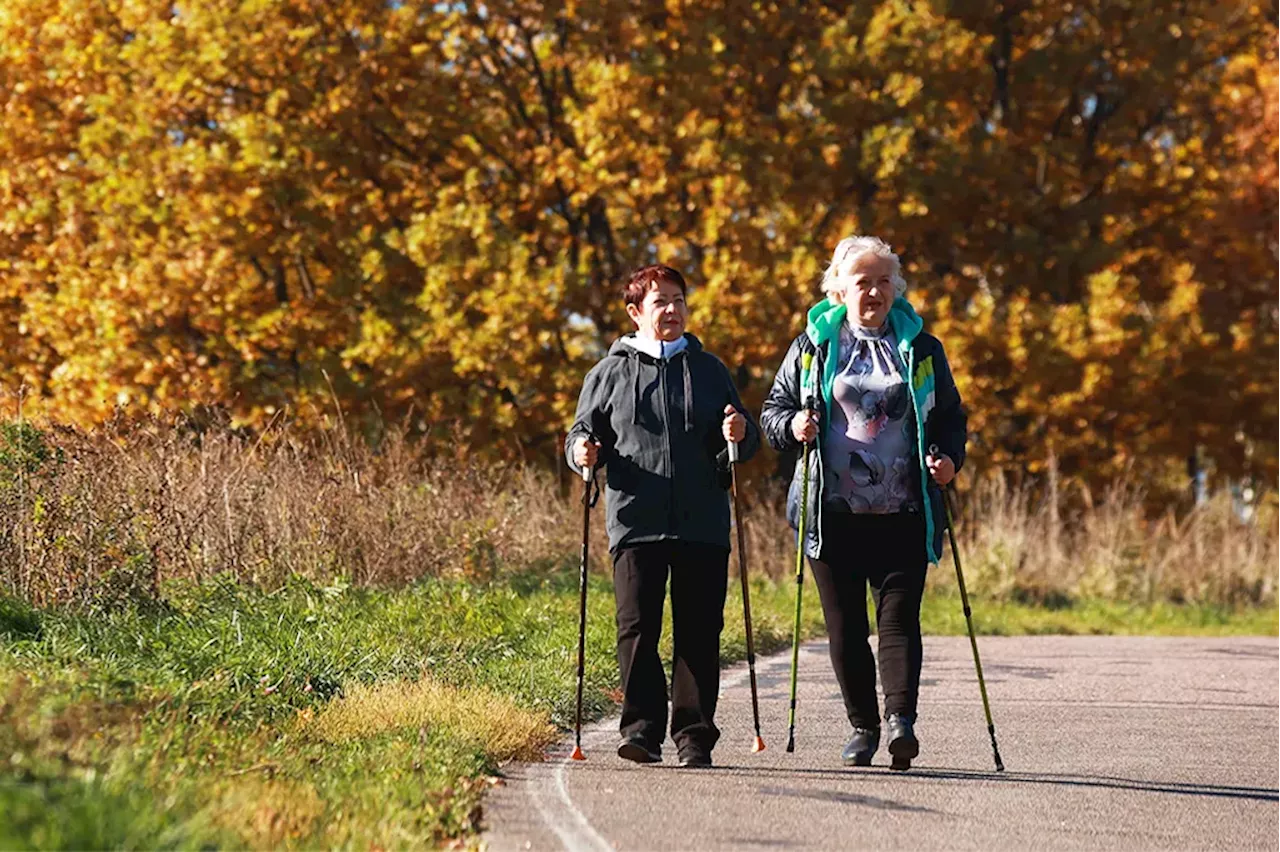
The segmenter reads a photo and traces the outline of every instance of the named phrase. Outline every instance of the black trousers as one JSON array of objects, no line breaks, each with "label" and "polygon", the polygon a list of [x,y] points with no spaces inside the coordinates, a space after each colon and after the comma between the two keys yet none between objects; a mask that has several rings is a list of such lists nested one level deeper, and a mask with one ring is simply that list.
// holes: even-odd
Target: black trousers
[{"label": "black trousers", "polygon": [[809,560],[822,602],[833,665],[849,719],[854,727],[879,728],[880,720],[876,690],[875,661],[870,647],[866,600],[867,584],[872,587],[879,640],[879,664],[885,698],[885,715],[900,714],[916,718],[922,657],[920,610],[928,562],[924,520],[921,514],[863,515],[823,511],[823,558]]},{"label": "black trousers", "polygon": [[676,541],[662,541],[621,548],[614,554],[614,582],[616,602],[617,652],[623,695],[620,731],[624,737],[638,734],[654,747],[664,742],[667,719],[667,683],[658,649],[668,576],[670,572],[674,655],[671,701],[671,736],[678,749],[689,746],[711,751],[720,735],[714,721],[719,688],[719,645],[727,583],[728,549],[708,544]]}]

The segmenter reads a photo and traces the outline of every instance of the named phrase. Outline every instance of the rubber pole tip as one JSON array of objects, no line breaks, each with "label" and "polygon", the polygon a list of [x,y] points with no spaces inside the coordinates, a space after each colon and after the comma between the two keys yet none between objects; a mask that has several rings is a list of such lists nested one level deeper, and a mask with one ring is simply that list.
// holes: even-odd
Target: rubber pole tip
[{"label": "rubber pole tip", "polygon": [[760,736],[756,736],[753,744],[751,750],[754,754],[763,751],[766,747],[762,737]]},{"label": "rubber pole tip", "polygon": [[792,754],[795,750],[795,744],[793,739],[788,741],[785,751]]},{"label": "rubber pole tip", "polygon": [[580,746],[575,745],[575,748],[570,756],[572,760],[579,761],[585,761],[586,757]]}]

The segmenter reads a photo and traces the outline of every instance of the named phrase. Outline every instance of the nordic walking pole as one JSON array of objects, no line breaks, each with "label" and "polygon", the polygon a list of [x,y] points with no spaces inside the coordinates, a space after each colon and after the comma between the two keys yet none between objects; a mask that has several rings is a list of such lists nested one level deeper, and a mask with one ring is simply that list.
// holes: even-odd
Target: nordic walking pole
[{"label": "nordic walking pole", "polygon": [[575,728],[575,746],[570,758],[579,761],[587,760],[581,747],[582,707],[583,698],[585,645],[589,527],[593,470],[585,464],[582,469],[582,477],[584,484],[583,499],[583,530],[579,577],[579,612]]},{"label": "nordic walking pole", "polygon": [[[790,680],[789,730],[786,751],[791,754],[795,749],[795,723],[797,699],[797,677],[804,571],[803,563],[808,513],[808,500],[810,469],[810,442],[803,444],[802,457],[802,482],[800,522],[797,537],[796,572],[796,600],[793,630],[793,641]],[[802,357],[802,374],[807,374],[812,365],[812,353],[804,353]],[[813,405],[811,396],[804,406],[806,411],[811,410]]]},{"label": "nordic walking pole", "polygon": [[741,580],[747,656],[751,694],[755,739],[750,751],[757,753],[765,749],[765,744],[761,735],[752,623],[751,617],[744,530],[737,484],[736,470],[738,462],[738,443],[731,440],[728,444],[734,517],[737,534],[737,544],[740,576]]},{"label": "nordic walking pole", "polygon": [[[951,486],[942,488],[949,540],[956,568],[956,574],[969,636],[989,734],[991,742],[996,772],[1004,771],[1004,767],[999,751],[979,654],[971,613],[971,609],[963,576],[959,553],[954,532],[953,515],[951,504]],[[931,445],[929,451],[931,456],[935,456],[939,453],[936,445]]]}]

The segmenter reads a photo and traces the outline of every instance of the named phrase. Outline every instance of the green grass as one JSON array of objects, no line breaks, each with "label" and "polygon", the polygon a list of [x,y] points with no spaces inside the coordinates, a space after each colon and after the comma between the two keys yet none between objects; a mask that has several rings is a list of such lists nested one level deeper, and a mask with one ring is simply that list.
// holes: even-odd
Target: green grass
[{"label": "green grass", "polygon": [[[299,579],[271,594],[226,582],[171,588],[165,604],[144,604],[109,612],[37,611],[8,599],[0,607],[0,845],[50,848],[219,845],[406,846],[435,843],[476,832],[485,783],[503,757],[485,741],[429,717],[419,726],[400,725],[336,744],[323,738],[312,721],[325,707],[356,687],[430,678],[448,687],[473,689],[563,728],[573,723],[577,596],[571,573],[484,587],[427,581],[397,591],[315,586]],[[591,719],[612,710],[616,685],[612,591],[605,580],[594,577],[590,591],[585,707]],[[757,636],[762,653],[790,642],[792,598],[787,590],[762,583],[756,595]],[[724,637],[725,662],[745,654],[740,605],[730,603]],[[808,635],[821,628],[815,601],[804,620]]]},{"label": "green grass", "polygon": [[[1002,636],[1055,634],[1062,635],[1239,636],[1280,636],[1280,609],[1274,606],[1232,608],[1205,604],[1177,604],[1166,602],[1140,604],[1094,599],[1057,599],[1046,602],[1025,602],[969,596],[976,634]],[[789,643],[794,603],[794,583],[753,583],[752,602],[758,650],[782,648]],[[954,587],[928,588],[921,606],[922,632],[928,635],[967,635],[962,602]],[[725,658],[730,660],[746,657],[742,642],[740,596],[735,595],[726,608]],[[805,635],[823,635],[821,607],[813,582],[806,582],[803,610]],[[875,616],[873,599],[868,594],[868,620],[874,631]],[[739,622],[735,633],[727,630],[735,617]]]},{"label": "green grass", "polygon": [[[479,830],[486,781],[520,747],[501,740],[499,728],[524,730],[532,748],[572,723],[577,599],[574,571],[521,575],[499,586],[427,581],[396,590],[314,585],[297,579],[272,594],[227,582],[171,587],[163,604],[142,602],[108,611],[38,610],[0,598],[0,847],[66,848],[311,847],[409,847],[471,837]],[[1228,634],[1277,632],[1275,609],[1235,612],[1167,605],[1143,609],[1089,602],[1051,607],[974,600],[981,633],[1112,632]],[[585,706],[593,719],[613,709],[616,684],[612,589],[605,578],[595,577],[590,590]],[[794,585],[761,581],[752,586],[758,652],[782,649],[791,641]],[[959,600],[931,592],[922,613],[927,633],[964,633]],[[737,581],[731,583],[721,657],[727,663],[746,654]],[[804,607],[804,634],[821,635],[821,609],[809,582]],[[425,678],[438,687],[415,692],[405,684]],[[507,720],[485,728],[476,718]]]},{"label": "green grass", "polygon": [[[1264,635],[1274,636],[1280,633],[1278,610],[1273,607],[1234,609],[1202,604],[1173,604],[1161,602],[1145,605],[1098,600],[1066,601],[1050,604],[1032,604],[1010,601],[971,599],[975,630],[982,635],[1078,634],[1190,636]],[[923,631],[928,634],[959,635],[967,632],[960,596],[934,593],[926,594],[921,613]]]}]

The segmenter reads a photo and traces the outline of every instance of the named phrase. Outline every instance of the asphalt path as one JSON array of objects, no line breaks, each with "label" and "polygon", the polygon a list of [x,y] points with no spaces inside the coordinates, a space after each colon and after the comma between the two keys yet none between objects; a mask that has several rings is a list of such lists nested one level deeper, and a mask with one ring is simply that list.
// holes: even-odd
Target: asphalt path
[{"label": "asphalt path", "polygon": [[1004,772],[996,774],[967,637],[926,637],[918,724],[921,754],[907,773],[891,772],[883,747],[870,768],[841,767],[838,755],[850,731],[824,643],[809,643],[801,651],[796,752],[785,753],[789,652],[757,661],[765,751],[754,755],[749,691],[744,666],[725,672],[717,721],[723,731],[712,770],[679,769],[668,739],[662,765],[638,766],[616,758],[616,718],[584,731],[586,763],[567,760],[571,742],[558,745],[543,763],[509,765],[485,805],[486,842],[493,850],[839,849],[1014,849],[1233,850],[1278,849],[1280,649],[1275,638],[979,637]]}]

